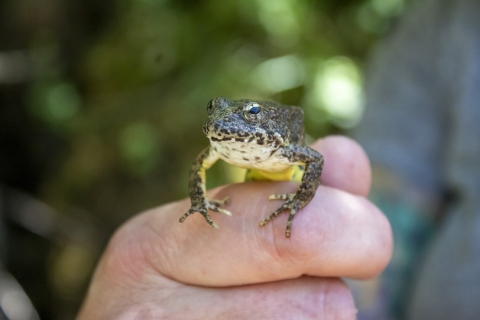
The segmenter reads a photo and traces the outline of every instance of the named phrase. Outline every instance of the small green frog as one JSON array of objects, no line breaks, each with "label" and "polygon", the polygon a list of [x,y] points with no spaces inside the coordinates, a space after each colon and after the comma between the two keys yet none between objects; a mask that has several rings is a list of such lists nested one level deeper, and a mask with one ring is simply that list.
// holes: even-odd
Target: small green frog
[{"label": "small green frog", "polygon": [[324,159],[322,155],[304,144],[304,135],[303,112],[299,107],[283,105],[273,101],[236,100],[231,101],[221,96],[210,101],[207,106],[208,119],[203,126],[203,131],[210,141],[210,145],[199,154],[191,167],[189,179],[189,193],[192,205],[190,209],[180,218],[179,222],[184,222],[187,217],[195,212],[201,213],[212,227],[219,229],[209,215],[208,210],[223,213],[231,216],[230,212],[220,207],[227,202],[228,197],[222,200],[215,200],[206,198],[206,171],[220,158],[229,163],[236,166],[249,169],[247,175],[258,180],[292,180],[297,172],[294,168],[305,167],[299,190],[294,194],[277,194],[269,196],[269,200],[287,200],[284,204],[267,218],[260,222],[261,227],[284,211],[290,212],[285,235],[290,238],[292,222],[296,213],[310,202],[321,182],[320,178],[322,171]]}]

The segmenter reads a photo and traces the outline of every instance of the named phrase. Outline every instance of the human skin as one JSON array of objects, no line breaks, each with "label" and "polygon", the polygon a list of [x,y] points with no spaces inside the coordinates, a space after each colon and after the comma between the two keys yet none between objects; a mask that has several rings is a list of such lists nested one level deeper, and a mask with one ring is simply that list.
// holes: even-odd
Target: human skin
[{"label": "human skin", "polygon": [[226,209],[234,213],[231,217],[214,212],[219,229],[212,229],[197,212],[181,225],[177,219],[191,206],[188,199],[168,204],[137,215],[123,225],[112,238],[97,267],[78,319],[355,319],[356,311],[351,293],[339,277],[366,279],[376,276],[385,268],[391,257],[393,240],[390,226],[383,213],[366,198],[371,186],[371,171],[368,159],[362,148],[352,140],[339,136],[331,136],[316,142],[312,147],[326,156],[321,185],[313,200],[297,214],[290,239],[285,237],[284,229],[289,214],[283,214],[262,228],[258,223],[279,205],[279,201],[268,201],[268,195],[276,193],[293,193],[299,185],[289,182],[254,182],[225,186],[209,191],[209,197],[220,199],[230,196]]}]

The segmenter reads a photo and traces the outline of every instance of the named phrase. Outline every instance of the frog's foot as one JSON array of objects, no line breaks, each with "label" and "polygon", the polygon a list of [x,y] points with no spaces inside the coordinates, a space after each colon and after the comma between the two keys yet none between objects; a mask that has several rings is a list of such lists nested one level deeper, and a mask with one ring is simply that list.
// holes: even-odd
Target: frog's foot
[{"label": "frog's foot", "polygon": [[283,205],[268,217],[260,222],[260,226],[264,226],[266,224],[270,221],[274,219],[281,213],[288,210],[290,212],[285,234],[288,239],[290,237],[291,231],[292,222],[296,214],[299,210],[300,206],[299,207],[298,199],[294,199],[295,194],[276,194],[269,197],[270,200],[287,200]]},{"label": "frog's foot", "polygon": [[210,210],[215,212],[219,212],[225,214],[229,216],[232,216],[232,213],[230,211],[220,208],[222,206],[228,203],[229,198],[228,196],[221,200],[211,199],[207,199],[208,204],[207,207]]},{"label": "frog's foot", "polygon": [[216,225],[208,214],[208,210],[225,214],[232,217],[232,213],[219,207],[227,203],[228,197],[221,200],[217,200],[205,198],[204,202],[199,204],[193,205],[191,207],[179,220],[180,223],[183,223],[187,217],[196,212],[198,212],[203,215],[208,223],[215,229],[219,229],[218,225]]},{"label": "frog's foot", "polygon": [[269,200],[293,200],[295,194],[274,194],[269,196]]}]

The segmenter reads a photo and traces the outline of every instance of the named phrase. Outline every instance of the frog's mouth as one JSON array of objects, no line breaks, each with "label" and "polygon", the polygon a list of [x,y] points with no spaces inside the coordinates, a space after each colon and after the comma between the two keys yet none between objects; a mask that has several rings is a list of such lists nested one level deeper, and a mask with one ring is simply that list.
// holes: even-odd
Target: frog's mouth
[{"label": "frog's mouth", "polygon": [[235,140],[235,138],[247,137],[249,135],[246,133],[236,133],[235,131],[227,129],[222,126],[218,122],[206,121],[202,127],[204,135],[212,141],[218,142],[223,141],[228,141]]},{"label": "frog's mouth", "polygon": [[[213,126],[208,122],[206,122],[203,126],[202,128],[204,133],[206,137],[212,141],[228,141],[232,139],[232,137],[227,135],[226,132],[220,132],[220,129],[217,131],[214,126]],[[225,129],[222,130],[226,131]]]},{"label": "frog's mouth", "polygon": [[268,138],[266,135],[258,134],[251,134],[241,133],[232,135],[218,134],[214,132],[207,132],[206,135],[212,143],[223,145],[228,145],[227,149],[231,147],[232,148],[236,148],[248,150],[263,150],[272,153],[279,149],[284,142],[283,138],[278,134],[276,134],[272,137]]}]

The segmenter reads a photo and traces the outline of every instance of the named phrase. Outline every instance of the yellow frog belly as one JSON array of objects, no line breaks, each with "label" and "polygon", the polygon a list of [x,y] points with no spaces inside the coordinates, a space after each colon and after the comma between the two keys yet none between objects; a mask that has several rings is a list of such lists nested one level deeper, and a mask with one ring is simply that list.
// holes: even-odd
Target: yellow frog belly
[{"label": "yellow frog belly", "polygon": [[248,169],[245,175],[245,181],[294,181],[300,183],[304,172],[304,166],[300,165],[294,165],[284,170],[275,172],[271,172],[257,169]]}]

